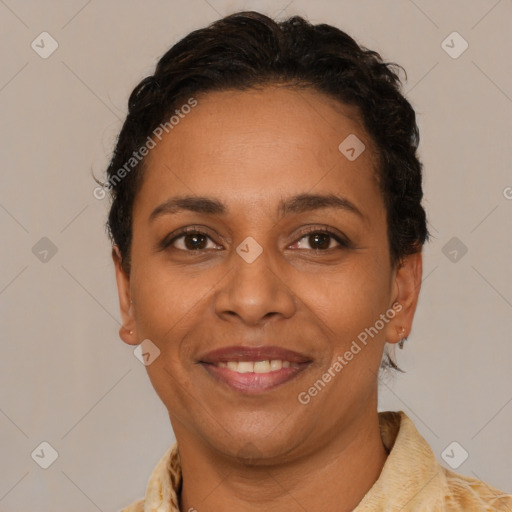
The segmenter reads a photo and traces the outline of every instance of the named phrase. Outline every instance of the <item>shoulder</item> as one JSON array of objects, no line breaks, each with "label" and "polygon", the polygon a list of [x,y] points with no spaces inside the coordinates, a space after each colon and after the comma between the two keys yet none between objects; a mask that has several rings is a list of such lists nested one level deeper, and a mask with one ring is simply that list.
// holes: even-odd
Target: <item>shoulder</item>
[{"label": "shoulder", "polygon": [[[481,480],[460,474],[443,466],[437,459],[431,448],[419,432],[410,418],[402,411],[379,412],[379,418],[382,440],[390,453],[379,478],[370,494],[369,503],[386,500],[402,510],[457,512],[512,512],[512,495],[495,488]],[[375,508],[363,508],[360,510],[374,510]],[[387,510],[392,508],[381,507],[380,510]],[[393,491],[395,498],[389,496]]]},{"label": "shoulder", "polygon": [[144,499],[141,499],[125,508],[124,508],[119,512],[143,512],[144,510]]},{"label": "shoulder", "polygon": [[476,511],[503,512],[512,510],[512,495],[499,490],[480,480],[467,476],[459,474],[446,468],[442,467],[442,470],[445,476],[448,493],[447,491],[446,501],[449,506],[448,510],[461,511]]}]

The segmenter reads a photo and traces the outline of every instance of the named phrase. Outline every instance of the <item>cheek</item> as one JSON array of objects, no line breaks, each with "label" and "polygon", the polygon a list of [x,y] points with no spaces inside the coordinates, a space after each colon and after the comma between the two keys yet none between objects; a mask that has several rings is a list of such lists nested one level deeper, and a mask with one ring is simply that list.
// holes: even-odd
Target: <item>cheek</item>
[{"label": "cheek", "polygon": [[379,259],[370,251],[351,256],[347,264],[323,274],[317,274],[298,273],[294,278],[293,288],[301,300],[329,327],[336,332],[351,332],[356,328],[365,327],[369,322],[373,323],[386,308],[389,294],[388,269],[384,271]]},{"label": "cheek", "polygon": [[154,263],[145,267],[139,265],[133,279],[136,302],[135,315],[139,340],[150,339],[158,348],[161,354],[146,369],[152,385],[162,401],[172,410],[183,408],[187,403],[187,398],[194,394],[193,384],[191,377],[194,364],[192,354],[193,346],[189,343],[190,337],[201,318],[207,305],[206,291],[211,289],[215,283],[214,279],[204,275],[196,275],[192,277],[189,273],[172,271],[166,266],[162,267]]},{"label": "cheek", "polygon": [[[378,367],[382,354],[385,329],[379,330],[377,334],[371,329],[386,310],[389,297],[389,285],[381,271],[372,262],[373,256],[367,255],[358,257],[357,262],[347,266],[338,272],[312,280],[310,276],[303,276],[301,280],[297,279],[295,288],[309,311],[313,312],[311,316],[320,327],[325,338],[323,345],[328,360],[323,361],[324,369],[332,366],[339,356],[343,356],[350,350],[357,351],[357,355],[348,354],[346,361],[351,361],[343,371],[345,377],[338,379],[335,388],[343,382],[345,387],[347,378],[357,381],[360,377],[371,380]],[[370,368],[373,373],[363,369]]]},{"label": "cheek", "polygon": [[189,313],[193,313],[194,306],[198,301],[200,290],[198,285],[195,281],[188,282],[188,286],[183,286],[183,279],[163,272],[158,274],[154,268],[149,272],[142,274],[136,281],[134,293],[137,299],[136,315],[138,328],[148,332],[147,333],[160,338],[174,329],[179,327],[179,320],[184,318]]},{"label": "cheek", "polygon": [[[186,338],[187,333],[191,332],[211,305],[211,294],[220,284],[222,277],[221,269],[206,269],[193,271],[189,269],[172,267],[164,263],[152,261],[148,257],[148,264],[144,265],[141,259],[133,264],[134,271],[132,276],[133,292],[136,302],[135,312],[138,334],[141,339],[149,339],[157,345],[162,352],[172,352],[174,356],[178,353],[187,350]],[[178,361],[175,356],[168,361]]]}]

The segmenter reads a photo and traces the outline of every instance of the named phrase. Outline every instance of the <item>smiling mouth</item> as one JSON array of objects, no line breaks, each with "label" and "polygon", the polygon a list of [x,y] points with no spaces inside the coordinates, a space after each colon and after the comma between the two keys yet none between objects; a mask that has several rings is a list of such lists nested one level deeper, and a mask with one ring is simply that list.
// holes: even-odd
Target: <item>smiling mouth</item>
[{"label": "smiling mouth", "polygon": [[227,387],[233,391],[249,394],[256,394],[268,391],[292,380],[312,363],[311,359],[303,354],[276,346],[263,345],[259,347],[239,346],[226,347],[215,350],[203,355],[198,362],[215,382]]},{"label": "smiling mouth", "polygon": [[221,361],[213,364],[217,367],[222,368],[227,368],[230,370],[241,374],[246,373],[250,373],[265,374],[281,370],[283,368],[300,368],[299,364],[295,362],[291,362],[286,360],[272,359],[273,360],[249,361]]}]

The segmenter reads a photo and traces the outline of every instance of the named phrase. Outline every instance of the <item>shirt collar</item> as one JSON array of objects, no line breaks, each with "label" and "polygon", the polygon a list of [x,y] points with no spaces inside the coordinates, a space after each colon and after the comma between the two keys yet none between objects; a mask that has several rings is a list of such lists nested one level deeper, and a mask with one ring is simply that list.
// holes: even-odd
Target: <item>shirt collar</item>
[{"label": "shirt collar", "polygon": [[[438,462],[433,452],[428,444],[418,431],[410,418],[402,411],[388,411],[379,413],[379,422],[382,441],[389,453],[378,479],[363,498],[353,512],[372,512],[376,510],[438,510],[433,502],[440,496],[444,496],[447,490],[447,486],[442,467]],[[428,487],[428,491],[424,494],[423,490]]]}]

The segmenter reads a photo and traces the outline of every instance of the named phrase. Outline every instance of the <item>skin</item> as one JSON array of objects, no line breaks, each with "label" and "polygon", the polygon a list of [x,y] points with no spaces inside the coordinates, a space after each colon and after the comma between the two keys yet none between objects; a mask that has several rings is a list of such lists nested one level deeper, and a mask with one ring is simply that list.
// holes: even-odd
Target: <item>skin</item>
[{"label": "skin", "polygon": [[[357,111],[313,90],[267,87],[261,90],[216,92],[196,97],[199,104],[149,153],[143,182],[134,204],[130,275],[125,272],[117,247],[113,251],[123,325],[119,336],[131,346],[149,338],[162,352],[146,369],[153,386],[167,408],[180,451],[183,475],[181,510],[297,511],[312,510],[336,512],[353,510],[377,479],[388,456],[380,438],[377,408],[378,373],[385,342],[395,343],[410,333],[421,282],[422,252],[406,257],[400,267],[390,267],[385,205],[375,178],[374,145],[358,118]],[[246,396],[213,379],[197,361],[210,350],[233,345],[275,345],[306,354],[313,362],[291,381],[258,395]],[[309,389],[350,346],[353,340],[397,302],[402,309],[306,406],[298,402],[298,394]],[[364,216],[332,207],[282,215],[278,211],[279,201],[305,193],[334,194],[349,199]],[[185,195],[204,196],[223,202],[226,211],[216,214],[180,210],[149,220],[152,211],[167,199]],[[208,232],[201,250],[192,250],[182,237],[162,251],[158,244],[173,231],[195,224]],[[355,134],[367,148],[355,161],[349,161],[337,148],[349,134]],[[248,264],[235,250],[250,235],[264,250],[254,262]],[[326,226],[350,240],[348,249],[331,237],[316,244],[304,230],[310,227],[321,233]]]}]

